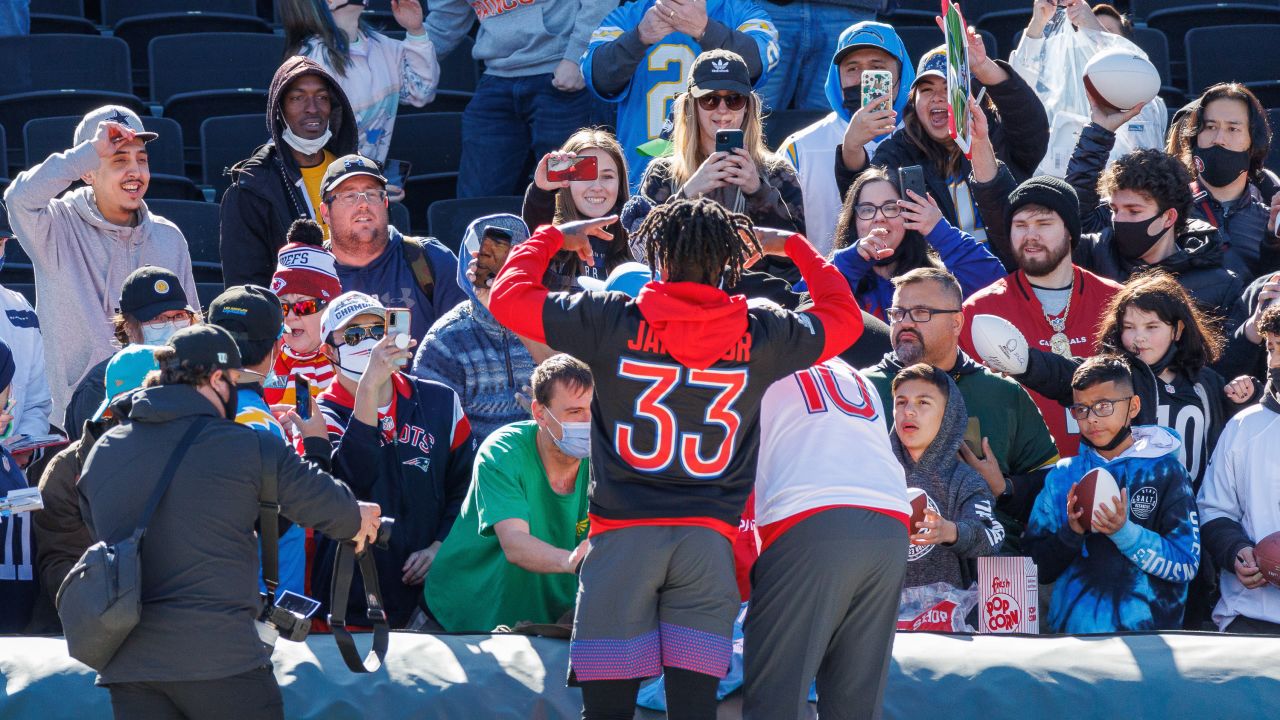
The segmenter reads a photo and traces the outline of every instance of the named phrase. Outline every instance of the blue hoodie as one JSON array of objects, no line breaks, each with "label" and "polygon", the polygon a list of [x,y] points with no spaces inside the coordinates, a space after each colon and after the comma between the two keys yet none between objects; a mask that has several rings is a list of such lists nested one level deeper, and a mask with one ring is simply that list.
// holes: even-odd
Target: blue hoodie
[{"label": "blue hoodie", "polygon": [[470,259],[468,247],[478,247],[479,234],[486,225],[500,226],[513,232],[513,246],[528,240],[529,232],[521,218],[508,214],[496,214],[475,219],[467,228],[461,251],[468,261],[457,263],[456,284],[470,299],[453,308],[432,325],[419,346],[413,363],[412,374],[418,378],[437,381],[457,392],[478,443],[495,430],[509,423],[528,419],[528,413],[515,401],[515,394],[529,383],[535,364],[524,344],[513,334],[501,326],[475,295],[473,286],[465,277],[467,263]]}]

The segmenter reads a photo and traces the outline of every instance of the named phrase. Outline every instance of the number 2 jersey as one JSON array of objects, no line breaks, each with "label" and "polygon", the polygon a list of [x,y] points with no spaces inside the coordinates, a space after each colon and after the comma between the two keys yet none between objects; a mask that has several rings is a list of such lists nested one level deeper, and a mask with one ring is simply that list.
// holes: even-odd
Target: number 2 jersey
[{"label": "number 2 jersey", "polygon": [[833,356],[850,345],[861,332],[861,315],[843,279],[800,235],[791,236],[785,248],[809,282],[816,305],[806,313],[747,307],[746,299],[700,283],[651,281],[634,301],[621,293],[549,293],[538,284],[547,263],[561,245],[562,237],[557,229],[545,227],[513,251],[494,286],[490,306],[494,315],[515,333],[544,342],[587,363],[594,373],[595,389],[592,410],[590,513],[592,535],[630,525],[695,525],[713,528],[732,540],[755,477],[758,452],[761,396],[774,381]]}]

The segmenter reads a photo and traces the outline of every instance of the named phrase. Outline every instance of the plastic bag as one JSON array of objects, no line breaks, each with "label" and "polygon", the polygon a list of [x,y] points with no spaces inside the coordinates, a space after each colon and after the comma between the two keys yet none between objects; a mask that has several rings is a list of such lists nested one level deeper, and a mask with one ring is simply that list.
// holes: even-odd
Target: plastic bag
[{"label": "plastic bag", "polygon": [[977,607],[979,601],[977,584],[966,590],[960,590],[943,581],[924,586],[903,589],[898,616],[898,631],[976,632],[975,628],[967,623],[966,619]]}]

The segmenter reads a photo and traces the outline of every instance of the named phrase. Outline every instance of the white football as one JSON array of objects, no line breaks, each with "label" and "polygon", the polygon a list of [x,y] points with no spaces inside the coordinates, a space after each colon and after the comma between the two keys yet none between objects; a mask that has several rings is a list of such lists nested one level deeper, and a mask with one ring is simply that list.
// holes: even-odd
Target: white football
[{"label": "white football", "polygon": [[1150,101],[1158,95],[1161,85],[1159,74],[1153,65],[1139,53],[1121,48],[1116,48],[1096,54],[1086,65],[1083,78],[1086,89],[1105,103],[1121,110],[1127,110]]},{"label": "white football", "polygon": [[1085,532],[1091,532],[1094,514],[1104,504],[1111,510],[1115,509],[1115,499],[1121,496],[1120,490],[1114,477],[1107,469],[1099,467],[1086,473],[1077,486],[1074,509],[1084,511],[1079,521]]},{"label": "white football", "polygon": [[972,319],[970,331],[973,344],[983,363],[996,371],[1013,375],[1023,374],[1026,370],[1028,362],[1028,345],[1024,335],[1009,321],[999,316],[984,314],[979,314]]}]

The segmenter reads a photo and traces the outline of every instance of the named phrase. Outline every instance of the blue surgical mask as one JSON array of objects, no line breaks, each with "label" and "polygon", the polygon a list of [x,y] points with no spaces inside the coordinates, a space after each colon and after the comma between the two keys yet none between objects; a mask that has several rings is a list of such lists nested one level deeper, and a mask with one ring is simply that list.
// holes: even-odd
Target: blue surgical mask
[{"label": "blue surgical mask", "polygon": [[557,439],[548,432],[553,441],[559,450],[568,456],[580,459],[587,458],[590,453],[590,442],[591,426],[590,422],[561,422],[549,410],[544,408],[545,414],[562,427],[562,439]]},{"label": "blue surgical mask", "polygon": [[141,324],[141,331],[143,338],[143,344],[152,345],[164,345],[169,338],[179,330],[191,326],[192,322],[189,318],[183,318],[159,322],[145,323]]}]

